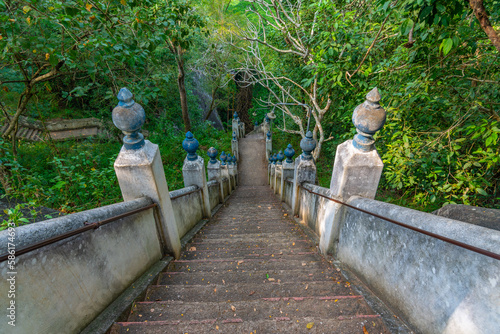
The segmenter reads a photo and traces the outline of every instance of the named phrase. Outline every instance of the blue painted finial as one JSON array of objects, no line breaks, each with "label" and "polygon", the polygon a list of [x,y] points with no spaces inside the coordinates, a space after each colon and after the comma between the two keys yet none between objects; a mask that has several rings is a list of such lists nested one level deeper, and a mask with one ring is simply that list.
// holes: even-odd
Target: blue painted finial
[{"label": "blue painted finial", "polygon": [[228,153],[227,156],[227,163],[228,165],[232,165],[232,158],[231,154]]},{"label": "blue painted finial", "polygon": [[292,159],[295,154],[295,151],[290,143],[287,147],[284,151],[284,155],[286,156],[286,162],[289,163],[293,163],[293,161]]},{"label": "blue painted finial", "polygon": [[197,160],[198,156],[196,153],[196,149],[197,150],[199,146],[199,142],[194,138],[193,134],[189,131],[186,133],[186,137],[182,143],[182,146],[185,151],[188,152],[187,157],[188,160],[191,161]]},{"label": "blue painted finial", "polygon": [[239,119],[239,117],[236,111],[235,111],[233,115],[234,120],[235,119]]},{"label": "blue painted finial", "polygon": [[209,163],[216,164],[214,163],[218,163],[217,162],[216,158],[218,153],[217,149],[213,148],[215,147],[210,147],[207,152],[207,154],[209,157],[210,158]]},{"label": "blue painted finial", "polygon": [[358,106],[356,108],[353,113],[352,121],[358,133],[355,136],[352,143],[355,148],[365,152],[369,152],[375,148],[373,135],[382,128],[386,120],[386,111],[379,104],[381,97],[377,88],[375,88],[366,95],[366,101]]},{"label": "blue painted finial", "polygon": [[272,159],[273,157],[273,164],[276,165],[277,159],[277,155],[278,154],[274,153]]},{"label": "blue painted finial", "polygon": [[270,123],[270,119],[266,113],[265,120],[266,123]]},{"label": "blue painted finial", "polygon": [[145,121],[145,112],[141,105],[140,105],[133,100],[133,94],[126,88],[121,88],[117,97],[119,101],[117,106],[112,110],[112,119],[115,126],[122,131],[125,135],[123,139],[124,147],[127,149],[139,149],[143,147],[145,143],[143,135],[139,132]]},{"label": "blue painted finial", "polygon": [[227,156],[223,150],[220,156],[221,164],[222,165],[226,165]]},{"label": "blue painted finial", "polygon": [[270,140],[271,140],[271,136],[272,136],[270,129],[267,133],[267,139]]},{"label": "blue painted finial", "polygon": [[302,156],[301,154],[302,159],[307,160],[309,160],[313,158],[311,153],[316,147],[316,142],[313,138],[313,135],[311,131],[306,132],[306,137],[301,140],[300,145],[300,146],[303,151]]},{"label": "blue painted finial", "polygon": [[278,163],[278,165],[282,165],[282,162],[285,157],[281,150],[278,153],[277,157]]},{"label": "blue painted finial", "polygon": [[237,160],[236,155],[233,155],[232,159],[233,165],[236,165]]},{"label": "blue painted finial", "polygon": [[259,125],[258,121],[256,120],[254,124],[255,127],[258,127]]}]

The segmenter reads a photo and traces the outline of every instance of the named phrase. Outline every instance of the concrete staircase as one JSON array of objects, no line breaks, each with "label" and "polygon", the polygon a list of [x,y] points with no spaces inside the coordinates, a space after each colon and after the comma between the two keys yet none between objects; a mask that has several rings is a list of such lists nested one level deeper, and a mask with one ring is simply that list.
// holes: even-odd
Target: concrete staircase
[{"label": "concrete staircase", "polygon": [[[374,312],[361,295],[357,294],[349,282],[341,275],[340,270],[334,267],[317,252],[316,246],[283,208],[277,198],[265,183],[264,138],[244,138],[240,147],[242,185],[234,192],[226,206],[220,210],[186,247],[179,260],[171,262],[166,271],[160,274],[155,284],[148,287],[144,300],[135,302],[126,321],[114,323],[110,333],[272,333],[276,332],[293,333],[389,333],[380,316]],[[261,149],[255,150],[255,145],[262,145]]]}]

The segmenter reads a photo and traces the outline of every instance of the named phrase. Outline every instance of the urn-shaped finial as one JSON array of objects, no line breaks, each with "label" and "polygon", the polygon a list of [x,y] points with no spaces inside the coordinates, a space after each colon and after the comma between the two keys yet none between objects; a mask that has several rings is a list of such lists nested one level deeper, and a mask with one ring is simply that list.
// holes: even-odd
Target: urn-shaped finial
[{"label": "urn-shaped finial", "polygon": [[353,140],[353,146],[360,150],[367,152],[372,150],[375,148],[373,135],[382,128],[386,120],[386,111],[379,104],[381,97],[377,88],[375,88],[366,95],[366,101],[356,107],[353,113],[352,121],[358,133]]},{"label": "urn-shaped finial", "polygon": [[215,147],[210,147],[207,152],[207,154],[209,157],[210,158],[209,163],[216,164],[214,163],[218,163],[217,162],[216,158],[218,153],[217,149],[213,148]]},{"label": "urn-shaped finial", "polygon": [[238,113],[235,111],[233,115],[234,120],[235,119],[239,119]]},{"label": "urn-shaped finial", "polygon": [[187,158],[189,161],[193,161],[197,159],[198,155],[196,154],[196,150],[197,150],[199,146],[199,142],[194,138],[193,134],[189,131],[186,133],[186,137],[182,143],[183,150],[184,149],[188,154],[187,153]]},{"label": "urn-shaped finial", "polygon": [[270,123],[270,119],[266,113],[265,120],[266,123]]},{"label": "urn-shaped finial", "polygon": [[278,165],[282,165],[282,161],[283,161],[285,157],[281,150],[280,150],[277,155]]},{"label": "urn-shaped finial", "polygon": [[232,160],[233,164],[236,165],[237,161],[236,155],[233,155]]},{"label": "urn-shaped finial", "polygon": [[266,135],[267,136],[267,140],[271,140],[271,138],[272,134],[270,130],[269,130]]},{"label": "urn-shaped finial", "polygon": [[316,147],[316,142],[313,138],[313,135],[311,131],[306,132],[306,137],[301,140],[300,145],[300,146],[303,151],[302,156],[301,154],[302,159],[307,160],[308,160],[312,159],[312,152]]},{"label": "urn-shaped finial", "polygon": [[254,127],[258,127],[259,125],[258,121],[256,120],[254,123]]},{"label": "urn-shaped finial", "polygon": [[221,164],[222,165],[226,165],[227,156],[223,150],[220,156]]},{"label": "urn-shaped finial", "polygon": [[293,163],[293,161],[292,159],[295,154],[295,151],[290,143],[287,147],[284,151],[284,155],[286,156],[286,162],[289,163]]},{"label": "urn-shaped finial", "polygon": [[273,164],[276,165],[277,159],[277,155],[275,152],[272,157]]},{"label": "urn-shaped finial", "polygon": [[228,165],[232,165],[232,158],[231,154],[227,154],[227,163]]},{"label": "urn-shaped finial", "polygon": [[124,147],[127,149],[139,149],[143,147],[145,143],[144,140],[144,136],[139,132],[145,121],[145,112],[141,105],[140,105],[133,100],[133,94],[126,88],[121,88],[117,97],[119,101],[118,105],[112,110],[112,119],[115,126],[122,131],[125,135],[123,139]]}]

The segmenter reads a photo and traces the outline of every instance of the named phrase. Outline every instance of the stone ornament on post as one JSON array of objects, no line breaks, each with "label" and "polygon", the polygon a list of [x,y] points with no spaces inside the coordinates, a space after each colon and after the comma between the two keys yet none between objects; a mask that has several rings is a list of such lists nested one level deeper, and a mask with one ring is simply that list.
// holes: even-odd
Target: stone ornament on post
[{"label": "stone ornament on post", "polygon": [[209,199],[209,195],[207,183],[207,178],[206,178],[204,161],[202,157],[198,156],[196,152],[199,146],[198,142],[190,131],[187,131],[186,137],[182,143],[182,146],[187,153],[182,170],[183,172],[184,186],[186,187],[194,185],[198,186],[201,190],[202,194],[203,214],[205,218],[211,218],[211,209]]},{"label": "stone ornament on post", "polygon": [[127,88],[122,88],[118,94],[119,104],[113,109],[112,118],[114,123],[125,135],[123,139],[124,144],[115,162],[114,167],[124,201],[128,201],[145,196],[149,197],[158,204],[160,240],[165,253],[172,253],[176,259],[180,257],[181,245],[172,205],[158,146],[145,139],[139,131],[145,120],[144,109],[138,104],[134,102],[132,93]]},{"label": "stone ornament on post", "polygon": [[[384,126],[386,118],[386,113],[379,103],[381,97],[376,87],[366,95],[366,101],[354,109],[352,121],[358,133],[353,140],[349,140],[337,146],[330,187],[331,195],[345,202],[352,196],[359,196],[374,199],[383,168],[383,163],[375,148],[373,135]],[[325,220],[324,233],[320,240],[320,250],[324,253],[332,253],[336,256],[341,224],[341,220],[345,207],[339,204],[334,203],[329,215]]]},{"label": "stone ornament on post", "polygon": [[294,173],[294,162],[292,159],[295,154],[295,151],[290,143],[287,147],[284,151],[284,155],[286,156],[286,160],[282,162],[282,167],[281,188],[280,197],[281,201],[283,201],[285,190],[286,183],[285,183],[287,179],[293,179]]},{"label": "stone ornament on post", "polygon": [[112,118],[114,125],[124,133],[123,143],[126,149],[139,149],[143,147],[145,143],[143,134],[139,132],[145,121],[145,112],[142,106],[136,103],[133,99],[132,93],[126,88],[121,88],[117,97],[119,101],[118,105],[113,109]]},{"label": "stone ornament on post", "polygon": [[316,142],[313,138],[312,132],[308,131],[305,137],[301,140],[300,145],[303,152],[295,161],[294,178],[293,190],[292,205],[292,211],[294,215],[299,214],[299,204],[300,185],[303,183],[309,183],[314,184],[316,177],[316,166],[313,158],[312,153],[316,147]]},{"label": "stone ornament on post", "polygon": [[366,95],[366,101],[357,107],[354,111],[352,121],[358,133],[353,140],[349,140],[338,146],[336,153],[330,188],[335,196],[338,196],[345,200],[352,196],[359,196],[374,199],[383,168],[383,163],[375,148],[373,135],[385,125],[386,113],[379,103],[381,97],[376,87]]},{"label": "stone ornament on post", "polygon": [[207,166],[208,176],[208,180],[210,181],[214,180],[218,182],[219,184],[219,191],[220,203],[224,203],[224,195],[223,186],[221,178],[221,162],[216,159],[217,157],[218,151],[214,147],[210,147],[207,152],[207,154],[210,158],[209,162]]}]

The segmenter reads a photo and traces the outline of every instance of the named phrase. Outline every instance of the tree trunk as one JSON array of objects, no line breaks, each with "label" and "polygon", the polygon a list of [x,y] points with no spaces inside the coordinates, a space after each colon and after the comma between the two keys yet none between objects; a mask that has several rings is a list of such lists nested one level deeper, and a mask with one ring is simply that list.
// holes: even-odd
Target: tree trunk
[{"label": "tree trunk", "polygon": [[498,34],[494,29],[489,21],[488,14],[483,4],[483,0],[469,0],[470,7],[471,7],[481,26],[481,27],[497,50],[500,52],[500,38]]},{"label": "tree trunk", "polygon": [[241,121],[245,124],[245,128],[247,132],[253,130],[254,126],[250,120],[248,112],[252,105],[253,91],[253,85],[249,83],[250,81],[249,74],[245,72],[240,72],[235,75],[234,79],[238,89],[236,99],[236,106],[235,108]]},{"label": "tree trunk", "polygon": [[182,115],[184,123],[185,128],[185,132],[191,131],[191,125],[188,111],[187,98],[185,86],[185,76],[184,65],[182,55],[182,50],[177,46],[177,53],[176,57],[178,68],[179,73],[178,74],[178,85],[180,97],[182,111]]}]

